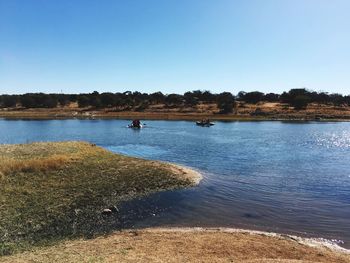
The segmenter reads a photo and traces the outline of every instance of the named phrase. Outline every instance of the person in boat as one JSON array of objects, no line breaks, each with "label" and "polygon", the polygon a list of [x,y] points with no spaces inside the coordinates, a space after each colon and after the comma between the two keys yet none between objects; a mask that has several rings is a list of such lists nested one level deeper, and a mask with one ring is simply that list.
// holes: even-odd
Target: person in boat
[{"label": "person in boat", "polygon": [[210,124],[210,120],[208,119],[202,119],[201,122],[201,124],[206,125]]},{"label": "person in boat", "polygon": [[206,126],[209,125],[207,126],[211,125],[210,120],[208,119],[202,119],[202,120],[197,122],[198,125],[200,125]]},{"label": "person in boat", "polygon": [[136,119],[132,121],[132,127],[137,128],[141,128],[141,124],[140,120]]}]

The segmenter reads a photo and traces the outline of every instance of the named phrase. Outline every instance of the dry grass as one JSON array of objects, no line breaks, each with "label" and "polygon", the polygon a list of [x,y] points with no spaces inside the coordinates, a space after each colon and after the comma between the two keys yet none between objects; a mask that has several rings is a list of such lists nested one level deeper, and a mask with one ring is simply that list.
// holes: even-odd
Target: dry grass
[{"label": "dry grass", "polygon": [[7,174],[19,172],[43,172],[60,168],[64,165],[80,159],[101,149],[92,149],[89,144],[73,142],[66,142],[64,146],[66,149],[56,143],[39,143],[12,145],[0,145],[0,178],[4,179]]},{"label": "dry grass", "polygon": [[78,240],[65,242],[49,248],[39,249],[10,257],[1,258],[0,262],[81,262],[256,262],[275,263],[279,262],[288,263],[314,262],[341,263],[350,262],[350,255],[329,249],[325,247],[312,247],[288,238],[277,237],[261,234],[238,232],[228,232],[216,230],[197,231],[193,229],[182,230],[162,229],[148,229],[133,231],[124,231],[105,237],[101,237],[91,240]]},{"label": "dry grass", "polygon": [[143,160],[114,154],[99,147],[83,142],[63,142],[59,143],[39,143],[15,145],[0,145],[0,170],[1,174],[0,193],[0,255],[10,254],[20,250],[27,249],[35,245],[46,245],[59,240],[83,236],[92,237],[97,234],[106,233],[123,225],[122,216],[116,213],[109,217],[104,217],[100,212],[105,208],[117,205],[121,202],[153,192],[189,186],[195,184],[191,178],[184,176],[184,171],[171,169],[169,165],[156,162]]},{"label": "dry grass", "polygon": [[27,172],[44,171],[52,169],[56,169],[72,160],[73,159],[69,157],[64,155],[56,155],[46,158],[35,159],[29,160],[18,160],[11,158],[3,158],[5,157],[0,158],[0,172],[3,176],[3,177],[7,174],[15,172]]}]

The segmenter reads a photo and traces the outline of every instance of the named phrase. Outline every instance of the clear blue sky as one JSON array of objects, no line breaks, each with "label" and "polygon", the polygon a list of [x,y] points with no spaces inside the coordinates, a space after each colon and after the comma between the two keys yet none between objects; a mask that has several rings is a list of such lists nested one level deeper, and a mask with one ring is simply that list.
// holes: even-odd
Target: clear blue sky
[{"label": "clear blue sky", "polygon": [[157,0],[72,0],[0,0],[0,93],[53,92],[76,93],[98,91],[110,91],[115,92],[128,90],[146,92],[161,91],[165,93],[182,93],[189,90],[202,89],[214,92],[229,91],[236,93],[241,90],[249,91],[280,92],[294,88],[306,87],[313,90],[350,94],[350,0]]}]

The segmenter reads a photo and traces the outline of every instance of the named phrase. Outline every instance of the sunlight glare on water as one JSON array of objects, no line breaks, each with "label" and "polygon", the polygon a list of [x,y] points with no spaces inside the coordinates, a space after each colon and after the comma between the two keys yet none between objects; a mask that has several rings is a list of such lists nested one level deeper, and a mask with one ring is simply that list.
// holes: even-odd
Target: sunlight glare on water
[{"label": "sunlight glare on water", "polygon": [[346,149],[350,148],[350,131],[343,131],[340,133],[335,133],[317,134],[316,137],[316,141],[318,145],[328,147],[326,148],[337,147]]}]

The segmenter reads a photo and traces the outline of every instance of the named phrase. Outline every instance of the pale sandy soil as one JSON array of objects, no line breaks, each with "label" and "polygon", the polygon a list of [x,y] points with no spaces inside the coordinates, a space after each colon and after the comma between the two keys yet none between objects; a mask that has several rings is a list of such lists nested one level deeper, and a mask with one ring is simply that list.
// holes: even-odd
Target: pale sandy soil
[{"label": "pale sandy soil", "polygon": [[261,232],[232,229],[213,229],[181,228],[169,229],[128,230],[115,233],[108,236],[89,240],[83,240],[67,241],[51,247],[43,248],[7,257],[0,258],[0,262],[118,262],[253,262],[274,263],[278,262],[289,263],[312,262],[350,262],[350,255],[348,251],[335,247],[324,245],[317,241]]},{"label": "pale sandy soil", "polygon": [[167,163],[172,172],[177,175],[181,179],[188,179],[192,181],[193,185],[198,185],[203,178],[202,174],[192,168],[187,167],[182,165],[179,165],[171,163]]}]

